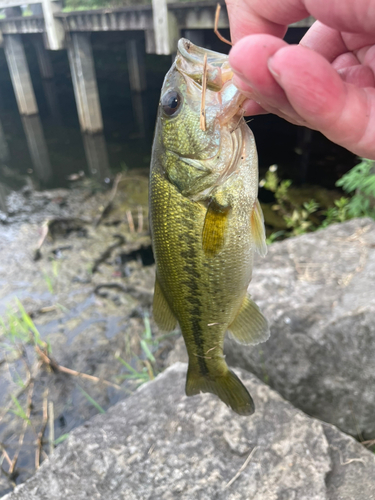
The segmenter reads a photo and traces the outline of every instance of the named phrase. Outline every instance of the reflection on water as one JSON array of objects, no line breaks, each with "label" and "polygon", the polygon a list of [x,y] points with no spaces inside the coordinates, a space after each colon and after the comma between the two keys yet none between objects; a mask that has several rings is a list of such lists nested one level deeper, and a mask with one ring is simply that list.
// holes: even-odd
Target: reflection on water
[{"label": "reflection on water", "polygon": [[[27,182],[28,178],[39,188],[67,187],[72,174],[82,171],[100,181],[111,178],[119,171],[125,168],[145,168],[149,166],[152,138],[160,90],[164,76],[170,65],[170,58],[145,54],[148,91],[140,92],[130,92],[129,83],[127,45],[123,33],[92,36],[94,58],[104,125],[104,134],[81,135],[66,51],[48,52],[48,61],[40,56],[40,40],[30,35],[23,36],[23,42],[40,114],[25,118],[19,115],[3,49],[0,50],[0,183],[8,188],[17,189]],[[4,198],[3,188],[0,198]]]},{"label": "reflection on water", "polygon": [[144,104],[144,97],[143,93],[134,92],[131,95],[133,113],[135,120],[135,131],[133,134],[133,138],[145,138],[146,134],[146,110]]},{"label": "reflection on water", "polygon": [[62,119],[60,109],[58,102],[56,87],[55,81],[52,79],[43,79],[42,81],[44,93],[50,115],[54,121],[57,125],[62,126]]},{"label": "reflection on water", "polygon": [[[147,90],[140,92],[132,92],[129,83],[129,41],[136,33],[113,32],[109,33],[92,33],[91,37],[104,127],[103,136],[82,137],[79,125],[67,54],[65,50],[48,52],[49,61],[38,62],[40,47],[32,35],[23,35],[26,56],[40,114],[39,119],[34,117],[34,125],[20,118],[3,50],[0,51],[0,181],[13,188],[19,188],[29,178],[40,188],[68,187],[70,175],[82,171],[102,180],[125,168],[149,168],[152,139],[160,90],[164,77],[170,66],[170,57],[144,54]],[[278,163],[281,175],[297,182],[318,183],[332,188],[337,179],[355,163],[354,155],[333,145],[316,133],[300,133],[298,128],[276,117],[263,115],[251,119],[251,126],[257,141],[261,174],[273,163]],[[185,34],[200,44],[212,49],[222,51],[226,49],[214,34],[206,32],[189,32]],[[5,165],[12,172],[4,180],[1,165]]]},{"label": "reflection on water", "polygon": [[9,154],[9,150],[2,125],[1,120],[0,121],[0,163],[8,163],[10,158]]},{"label": "reflection on water", "polygon": [[106,144],[104,134],[97,134],[93,135],[84,133],[82,136],[85,150],[86,158],[91,176],[102,182],[106,179],[110,178],[111,174]]},{"label": "reflection on water", "polygon": [[31,116],[22,116],[21,118],[33,166],[37,179],[44,184],[48,183],[52,176],[52,169],[50,161],[46,143],[42,126],[39,115],[33,115]]}]

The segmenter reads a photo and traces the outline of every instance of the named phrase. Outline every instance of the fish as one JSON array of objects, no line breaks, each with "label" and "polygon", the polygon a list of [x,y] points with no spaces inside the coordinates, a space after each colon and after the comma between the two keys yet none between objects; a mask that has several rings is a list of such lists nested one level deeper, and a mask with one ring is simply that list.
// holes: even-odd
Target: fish
[{"label": "fish", "polygon": [[[183,38],[179,42],[175,60],[165,77],[161,92],[152,151],[149,188],[149,217],[156,272],[153,306],[153,317],[160,330],[168,333],[179,325],[184,339],[189,359],[185,390],[187,397],[207,392],[214,394],[239,415],[251,415],[254,411],[254,402],[247,389],[227,364],[223,352],[224,339],[227,332],[236,341],[245,345],[255,345],[268,339],[270,334],[267,321],[247,291],[252,275],[254,251],[264,256],[267,250],[263,215],[258,199],[258,160],[254,136],[244,119],[241,106],[245,98],[233,84],[233,74],[226,55],[202,48]],[[202,109],[202,91],[205,104]]]}]

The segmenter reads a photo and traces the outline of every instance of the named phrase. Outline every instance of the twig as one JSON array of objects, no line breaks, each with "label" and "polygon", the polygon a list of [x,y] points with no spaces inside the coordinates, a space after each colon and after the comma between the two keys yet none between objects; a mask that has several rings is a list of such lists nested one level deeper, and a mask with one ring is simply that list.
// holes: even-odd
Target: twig
[{"label": "twig", "polygon": [[34,251],[33,260],[36,261],[40,259],[41,257],[41,249],[49,233],[49,226],[50,220],[46,220],[43,224],[41,230],[42,228],[42,233],[36,247]]},{"label": "twig", "polygon": [[139,206],[137,207],[138,211],[138,227],[137,232],[140,233],[143,231],[143,211],[142,206]]},{"label": "twig", "polygon": [[109,381],[98,378],[98,377],[87,374],[70,369],[58,364],[55,360],[46,355],[46,353],[41,350],[37,345],[35,348],[38,353],[43,361],[44,362],[52,367],[54,370],[62,372],[73,376],[77,376],[98,383],[102,383],[105,385],[113,387],[119,390],[123,389],[116,384]]},{"label": "twig", "polygon": [[40,457],[42,449],[42,445],[43,437],[48,421],[48,389],[45,390],[43,401],[43,418],[41,428],[38,434],[37,439],[37,446],[35,454],[35,468],[38,469],[40,465]]},{"label": "twig", "polygon": [[206,131],[206,119],[205,104],[205,100],[207,81],[207,55],[205,52],[204,57],[203,67],[202,82],[202,89],[201,102],[200,123],[200,127],[202,131]]},{"label": "twig", "polygon": [[361,444],[367,447],[375,446],[375,438],[374,440],[370,440],[362,441]]},{"label": "twig", "polygon": [[18,448],[13,458],[12,463],[9,469],[9,475],[13,475],[23,443],[27,427],[30,421],[31,408],[32,404],[32,399],[34,388],[34,380],[31,380],[29,387],[27,400],[26,415],[27,418],[24,420],[22,432],[19,438],[18,444]]},{"label": "twig", "polygon": [[120,173],[121,174],[117,174],[114,180],[107,204],[104,206],[99,216],[94,224],[95,227],[97,227],[108,213],[111,210],[114,199],[116,195],[119,183],[120,182],[122,178],[122,174]]},{"label": "twig", "polygon": [[53,452],[54,448],[54,439],[55,441],[54,434],[54,406],[52,401],[51,400],[48,404],[48,408],[49,432],[49,440],[50,454]]},{"label": "twig", "polygon": [[221,8],[221,6],[218,2],[215,15],[215,17],[214,32],[219,39],[223,42],[230,45],[231,46],[233,45],[232,42],[231,42],[221,35],[218,29],[218,25]]},{"label": "twig", "polygon": [[232,479],[225,485],[224,489],[226,489],[230,487],[236,480],[241,474],[247,466],[251,460],[253,456],[258,448],[257,446],[253,448],[253,449],[247,458],[244,463]]},{"label": "twig", "polygon": [[8,463],[10,468],[12,466],[12,462],[5,448],[2,444],[0,444],[0,448],[2,451],[2,455]]},{"label": "twig", "polygon": [[130,210],[127,210],[126,212],[127,222],[128,220],[129,229],[131,233],[135,233],[135,229],[134,222],[132,214]]},{"label": "twig", "polygon": [[343,457],[340,449],[334,445],[331,444],[330,447],[338,451],[340,461],[340,465],[342,466],[347,465],[354,462],[361,462],[364,466],[366,465],[364,459],[362,458],[352,458],[345,461],[344,462]]}]

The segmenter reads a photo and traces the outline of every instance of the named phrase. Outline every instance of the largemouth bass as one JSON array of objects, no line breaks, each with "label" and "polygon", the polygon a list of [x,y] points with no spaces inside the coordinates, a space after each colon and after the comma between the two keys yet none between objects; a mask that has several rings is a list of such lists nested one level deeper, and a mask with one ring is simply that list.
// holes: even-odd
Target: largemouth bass
[{"label": "largemouth bass", "polygon": [[[267,340],[269,336],[268,323],[247,293],[252,274],[254,250],[264,256],[266,249],[263,215],[257,198],[258,186],[257,154],[253,134],[242,117],[241,106],[244,98],[231,81],[233,76],[227,56],[195,46],[186,39],[180,39],[176,59],[166,76],[162,88],[152,155],[150,182],[150,222],[156,266],[156,278],[153,308],[154,319],[161,330],[171,332],[179,322],[189,357],[186,390],[188,397],[205,391],[215,394],[238,414],[249,415],[254,411],[253,400],[241,381],[227,366],[223,353],[223,342],[227,331],[240,343],[253,345]],[[203,78],[206,78],[205,106],[205,127],[200,127]],[[207,71],[203,77],[205,64]]]}]

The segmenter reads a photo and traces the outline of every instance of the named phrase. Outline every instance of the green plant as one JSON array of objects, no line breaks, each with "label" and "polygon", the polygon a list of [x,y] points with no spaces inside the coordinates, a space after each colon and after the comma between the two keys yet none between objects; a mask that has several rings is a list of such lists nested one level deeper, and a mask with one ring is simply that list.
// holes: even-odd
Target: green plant
[{"label": "green plant", "polygon": [[140,385],[155,378],[156,370],[156,360],[153,353],[157,350],[161,341],[170,336],[175,335],[178,333],[177,331],[171,332],[156,338],[153,337],[148,314],[146,311],[143,318],[144,324],[144,331],[140,340],[140,345],[143,355],[135,356],[136,367],[140,365],[143,366],[139,369],[134,368],[131,364],[126,361],[116,352],[115,357],[126,369],[127,373],[120,375],[119,380],[133,380],[138,385]]},{"label": "green plant", "polygon": [[30,421],[25,411],[22,407],[17,398],[17,397],[12,394],[11,397],[12,400],[15,407],[15,409],[10,409],[11,412],[15,415],[21,418],[29,424],[30,424]]},{"label": "green plant", "polygon": [[347,204],[347,212],[350,217],[362,217],[366,216],[375,218],[375,161],[366,159],[362,159],[362,161],[348,172],[340,179],[336,182],[336,186],[341,187],[348,194],[354,193]]},{"label": "green plant", "polygon": [[62,263],[56,260],[52,260],[51,267],[52,276],[47,272],[43,272],[43,278],[45,282],[50,293],[53,294],[54,292],[54,288],[58,277],[61,264]]},{"label": "green plant", "polygon": [[23,351],[23,346],[28,344],[45,348],[46,342],[42,341],[38,330],[30,317],[27,313],[20,301],[16,298],[16,310],[8,308],[5,318],[0,318],[0,348],[14,357],[19,357]]},{"label": "green plant", "polygon": [[320,227],[324,228],[331,224],[343,222],[350,219],[349,210],[349,205],[350,201],[349,198],[342,197],[338,200],[334,200],[334,207],[330,207],[324,212],[325,218],[322,223]]},{"label": "green plant", "polygon": [[280,180],[277,174],[277,165],[272,165],[267,172],[264,179],[260,182],[260,186],[274,193],[276,202],[271,209],[281,215],[284,220],[286,226],[288,230],[279,231],[268,237],[268,242],[272,242],[279,237],[286,237],[299,235],[317,228],[317,221],[310,216],[319,210],[319,205],[316,201],[312,199],[299,206],[292,201],[289,190],[292,184],[292,180]]},{"label": "green plant", "polygon": [[98,402],[93,399],[79,384],[76,384],[77,387],[84,396],[89,402],[93,406],[100,412],[98,413],[105,413],[105,410],[100,406]]}]

